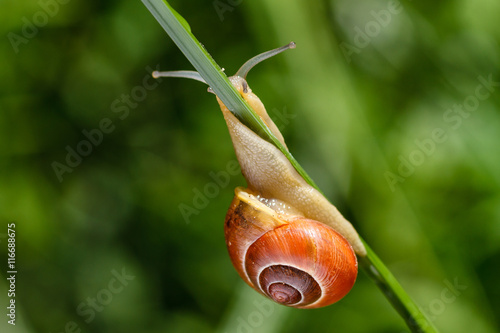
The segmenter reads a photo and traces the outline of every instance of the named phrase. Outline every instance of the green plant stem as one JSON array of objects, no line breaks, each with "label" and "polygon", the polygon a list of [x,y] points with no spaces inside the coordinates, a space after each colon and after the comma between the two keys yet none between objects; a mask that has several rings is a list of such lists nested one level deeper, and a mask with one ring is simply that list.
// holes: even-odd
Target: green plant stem
[{"label": "green plant stem", "polygon": [[367,275],[372,278],[378,287],[380,288],[384,295],[404,320],[412,332],[420,332],[425,333],[438,332],[432,323],[427,318],[416,304],[410,297],[385,265],[376,254],[363,239],[361,239],[367,251],[367,255],[364,257],[359,256],[359,264]]},{"label": "green plant stem", "polygon": [[[320,191],[318,187],[295,159],[281,143],[276,138],[229,81],[227,77],[210,55],[193,35],[187,22],[164,0],[142,0],[146,6],[171,38],[224,104],[246,125],[265,140],[274,144],[289,160],[299,173],[307,182]],[[363,257],[359,256],[360,265],[368,276],[373,280],[393,306],[405,321],[412,332],[432,333],[437,331],[433,325],[426,317],[371,248],[362,239],[367,251],[367,255]]]}]

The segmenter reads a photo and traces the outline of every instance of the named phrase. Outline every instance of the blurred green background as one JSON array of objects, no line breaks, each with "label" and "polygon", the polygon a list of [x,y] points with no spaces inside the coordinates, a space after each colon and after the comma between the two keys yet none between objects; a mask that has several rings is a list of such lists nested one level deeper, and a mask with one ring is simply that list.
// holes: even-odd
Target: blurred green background
[{"label": "blurred green background", "polygon": [[[374,283],[361,271],[353,289],[339,304],[316,310],[297,310],[271,304],[240,281],[227,256],[222,229],[224,217],[236,186],[245,185],[242,176],[230,171],[236,157],[214,96],[200,82],[165,78],[158,84],[149,75],[152,69],[193,69],[140,1],[24,1],[1,2],[0,87],[0,305],[0,331],[10,332],[409,332]],[[253,55],[295,40],[298,47],[263,63],[251,71],[247,81],[281,129],[292,152],[326,194],[351,221],[442,332],[494,332],[500,329],[500,289],[497,283],[500,265],[500,55],[499,2],[494,0],[425,2],[403,1],[263,1],[219,0],[215,1],[171,1],[172,6],[190,23],[192,31],[229,75]],[[16,222],[17,277],[16,286],[16,327],[7,324],[7,224]],[[215,180],[230,174],[228,185]],[[71,150],[87,156],[67,156]],[[209,199],[202,193],[211,188]],[[189,206],[191,214],[181,214]]]}]

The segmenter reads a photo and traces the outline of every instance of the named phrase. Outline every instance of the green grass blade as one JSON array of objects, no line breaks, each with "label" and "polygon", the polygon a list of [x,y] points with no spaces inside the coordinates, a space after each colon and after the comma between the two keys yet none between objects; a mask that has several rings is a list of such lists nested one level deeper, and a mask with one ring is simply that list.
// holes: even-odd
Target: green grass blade
[{"label": "green grass blade", "polygon": [[[303,178],[310,184],[320,191],[318,187],[294,158],[277,139],[236,90],[218,65],[191,32],[189,25],[165,0],[142,0],[143,2],[178,47],[226,106],[246,125],[265,140],[271,142],[282,151]],[[374,281],[401,316],[413,332],[433,333],[437,331],[433,325],[425,316],[409,296],[384,264],[367,244],[363,241],[367,250],[367,257],[360,257],[360,265],[364,270]]]},{"label": "green grass blade", "polygon": [[386,266],[364,240],[362,239],[367,251],[367,257],[359,257],[359,265],[365,272],[377,285],[395,309],[404,320],[413,333],[437,333],[438,331],[423,313],[417,305],[406,292]]}]

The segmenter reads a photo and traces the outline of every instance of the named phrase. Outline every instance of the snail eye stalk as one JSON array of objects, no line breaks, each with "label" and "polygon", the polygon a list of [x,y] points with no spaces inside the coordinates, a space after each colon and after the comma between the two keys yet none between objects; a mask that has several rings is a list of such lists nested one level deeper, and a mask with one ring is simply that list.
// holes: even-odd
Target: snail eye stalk
[{"label": "snail eye stalk", "polygon": [[153,78],[158,79],[156,78],[165,77],[173,77],[184,78],[193,79],[204,83],[207,84],[205,81],[198,72],[194,71],[189,71],[186,70],[182,71],[154,71],[152,74]]},{"label": "snail eye stalk", "polygon": [[242,65],[235,75],[235,76],[239,76],[245,79],[249,71],[256,65],[261,62],[265,60],[286,50],[295,48],[296,44],[294,42],[290,42],[290,43],[284,46],[257,55],[250,59]]}]

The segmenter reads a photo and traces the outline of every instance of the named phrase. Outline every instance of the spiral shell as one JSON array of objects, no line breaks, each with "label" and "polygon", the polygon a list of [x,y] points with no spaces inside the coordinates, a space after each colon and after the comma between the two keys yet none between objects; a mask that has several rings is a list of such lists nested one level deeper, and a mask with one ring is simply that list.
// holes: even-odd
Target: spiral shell
[{"label": "spiral shell", "polygon": [[357,276],[357,258],[349,242],[337,232],[327,225],[301,216],[300,212],[280,201],[265,199],[247,189],[236,188],[235,196],[226,216],[225,227],[226,242],[232,263],[240,275],[251,287],[280,304],[300,308],[315,308],[329,305],[343,298],[352,288]]}]

